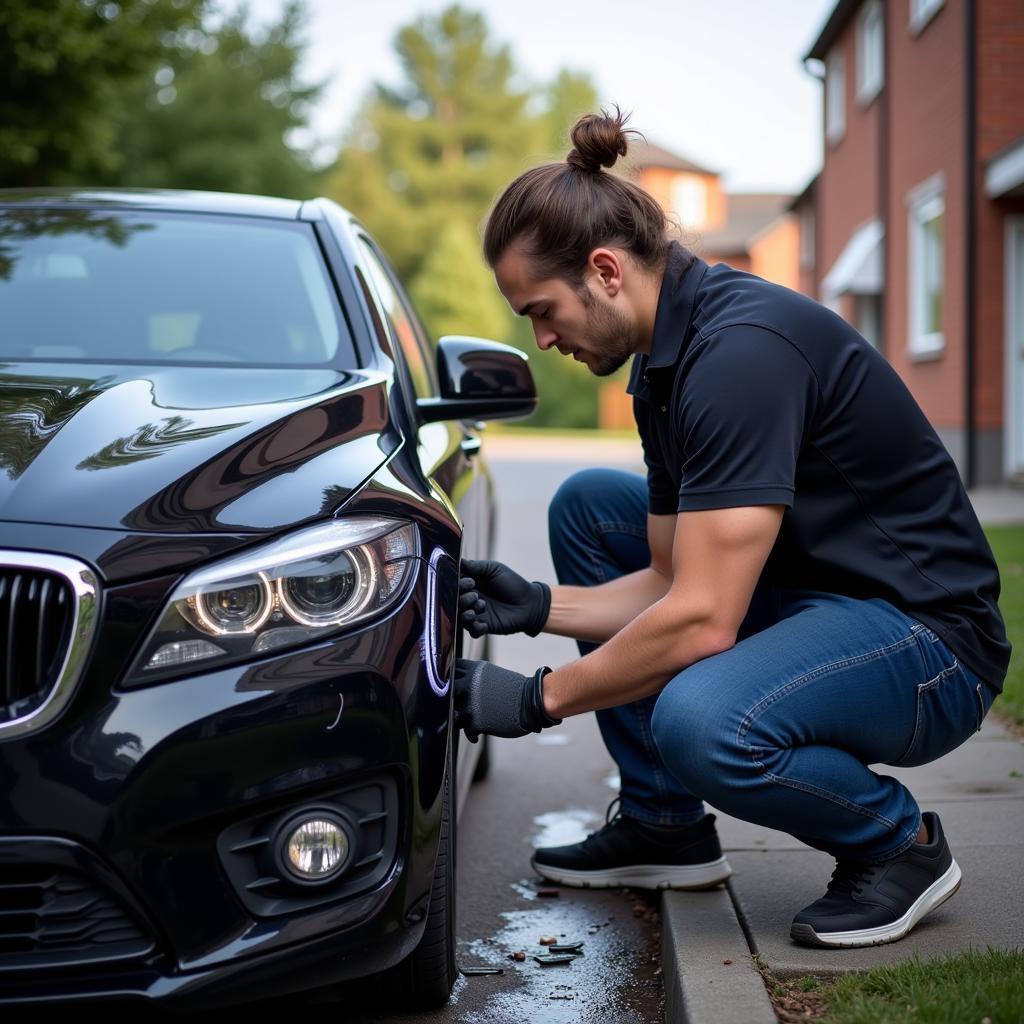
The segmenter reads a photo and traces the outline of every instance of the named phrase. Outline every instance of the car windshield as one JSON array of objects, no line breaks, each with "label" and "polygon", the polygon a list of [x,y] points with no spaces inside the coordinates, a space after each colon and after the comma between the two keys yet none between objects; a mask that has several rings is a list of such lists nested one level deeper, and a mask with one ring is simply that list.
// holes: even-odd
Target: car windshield
[{"label": "car windshield", "polygon": [[112,213],[104,210],[0,209],[0,354],[1,358],[240,364],[272,366],[356,366],[354,353],[311,224],[242,217],[154,213]]}]

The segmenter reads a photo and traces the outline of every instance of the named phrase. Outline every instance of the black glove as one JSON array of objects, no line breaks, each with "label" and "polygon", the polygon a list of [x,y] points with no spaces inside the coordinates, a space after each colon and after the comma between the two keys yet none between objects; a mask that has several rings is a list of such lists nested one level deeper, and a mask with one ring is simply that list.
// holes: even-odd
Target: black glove
[{"label": "black glove", "polygon": [[468,738],[474,742],[483,734],[512,738],[522,736],[560,723],[561,719],[551,718],[543,708],[543,677],[552,670],[544,666],[531,676],[525,676],[485,661],[461,659],[456,660],[454,683],[455,724],[464,729]]},{"label": "black glove", "polygon": [[539,582],[529,582],[502,563],[496,561],[467,559],[462,562],[463,575],[460,581],[460,619],[463,626],[474,636],[523,632],[532,637],[537,636],[544,628],[550,611],[551,591],[549,585]]}]

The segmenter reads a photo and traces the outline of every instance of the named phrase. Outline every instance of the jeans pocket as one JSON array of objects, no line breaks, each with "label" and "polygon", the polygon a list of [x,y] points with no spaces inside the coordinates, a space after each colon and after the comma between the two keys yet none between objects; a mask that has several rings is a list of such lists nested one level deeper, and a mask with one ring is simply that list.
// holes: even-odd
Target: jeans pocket
[{"label": "jeans pocket", "polygon": [[954,657],[953,662],[928,681],[917,686],[914,728],[906,749],[900,757],[890,763],[896,766],[913,767],[931,762],[955,749],[976,733],[987,710],[983,684]]}]

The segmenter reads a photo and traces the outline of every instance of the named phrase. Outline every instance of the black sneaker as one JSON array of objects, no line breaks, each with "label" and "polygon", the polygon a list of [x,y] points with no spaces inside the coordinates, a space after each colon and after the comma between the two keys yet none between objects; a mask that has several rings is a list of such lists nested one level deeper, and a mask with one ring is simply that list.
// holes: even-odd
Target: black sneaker
[{"label": "black sneaker", "polygon": [[653,889],[706,889],[725,881],[731,874],[731,868],[723,855],[714,825],[715,815],[708,814],[694,824],[682,826],[652,826],[617,812],[602,828],[578,844],[537,849],[530,861],[534,870],[544,878],[564,885],[588,888],[612,888],[625,886]]},{"label": "black sneaker", "polygon": [[814,946],[853,947],[881,944],[901,939],[927,914],[953,895],[960,886],[961,872],[949,849],[938,817],[933,811],[922,814],[930,839],[927,844],[914,844],[898,857],[880,864],[869,864],[839,861],[824,896],[801,911],[793,920],[790,936],[797,942]]}]

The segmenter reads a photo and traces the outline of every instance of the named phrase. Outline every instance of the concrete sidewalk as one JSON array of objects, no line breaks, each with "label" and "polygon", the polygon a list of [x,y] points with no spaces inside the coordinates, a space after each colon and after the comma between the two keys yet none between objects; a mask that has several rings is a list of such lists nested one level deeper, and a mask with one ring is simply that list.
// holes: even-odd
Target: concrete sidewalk
[{"label": "concrete sidewalk", "polygon": [[936,763],[912,769],[880,768],[907,784],[924,809],[937,810],[964,878],[960,890],[899,942],[869,948],[834,950],[798,946],[788,938],[793,914],[824,893],[834,862],[827,854],[807,848],[787,835],[720,815],[718,825],[734,874],[728,889],[713,893],[666,893],[663,902],[663,962],[668,1000],[667,1021],[768,1024],[776,1020],[750,955],[758,953],[765,968],[778,979],[812,975],[823,977],[904,961],[917,954],[924,958],[986,947],[1024,948],[1024,871],[1024,744],[990,715],[977,736]]}]

